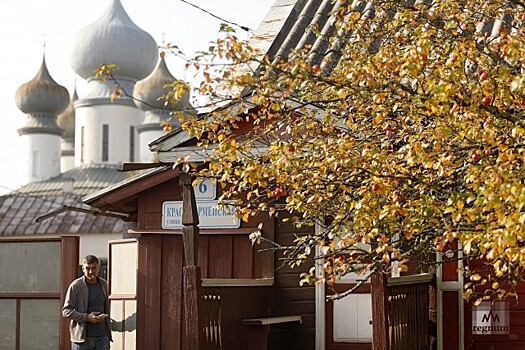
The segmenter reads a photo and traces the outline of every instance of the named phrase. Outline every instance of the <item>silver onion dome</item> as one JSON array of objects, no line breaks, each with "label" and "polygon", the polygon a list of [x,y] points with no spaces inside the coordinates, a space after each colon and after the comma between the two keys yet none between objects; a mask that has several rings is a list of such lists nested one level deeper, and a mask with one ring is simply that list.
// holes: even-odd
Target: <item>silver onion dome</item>
[{"label": "silver onion dome", "polygon": [[74,103],[78,98],[76,88],[71,98],[71,101],[65,111],[58,115],[57,119],[57,123],[60,128],[64,130],[63,138],[66,139],[74,138],[75,134],[75,114]]},{"label": "silver onion dome", "polygon": [[[165,88],[166,85],[175,82],[177,80],[168,70],[163,54],[162,53],[159,62],[154,72],[146,78],[138,82],[135,87],[134,92],[135,104],[141,109],[145,111],[164,108],[165,100],[161,98],[164,95],[169,92],[169,89]],[[171,109],[180,110],[188,108],[189,104],[189,93],[187,90],[178,102],[176,106],[167,106]]]},{"label": "silver onion dome", "polygon": [[77,33],[71,50],[70,62],[73,69],[77,74],[85,79],[93,78],[94,72],[104,64],[114,64],[119,68],[115,72],[115,76],[127,78],[133,80],[140,80],[149,75],[157,63],[157,45],[152,36],[134,24],[122,6],[119,0],[111,0],[111,4],[100,18]]},{"label": "silver onion dome", "polygon": [[18,108],[23,112],[27,114],[40,113],[58,114],[67,108],[69,101],[69,94],[66,88],[56,83],[50,75],[44,57],[40,69],[34,78],[30,81],[20,86],[15,93],[15,101]]}]

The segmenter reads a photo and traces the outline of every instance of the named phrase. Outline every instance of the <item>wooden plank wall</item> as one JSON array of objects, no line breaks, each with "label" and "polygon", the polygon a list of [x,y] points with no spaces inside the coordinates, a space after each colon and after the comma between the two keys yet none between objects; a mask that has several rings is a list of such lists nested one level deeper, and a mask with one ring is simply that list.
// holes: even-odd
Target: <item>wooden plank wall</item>
[{"label": "wooden plank wall", "polygon": [[[302,318],[302,324],[293,323],[274,325],[272,331],[276,346],[276,350],[311,350],[315,349],[315,286],[299,286],[300,276],[301,272],[308,272],[313,265],[313,262],[303,264],[298,267],[292,269],[288,266],[283,264],[282,260],[283,256],[282,252],[275,253],[275,279],[274,296],[275,300],[274,309],[274,316],[283,316],[300,315]],[[283,223],[276,220],[275,228],[276,230],[276,242],[282,245],[292,245],[295,238],[294,234],[301,235],[310,231],[307,229],[301,231],[294,229],[292,225],[288,223]]]},{"label": "wooden plank wall", "polygon": [[[183,247],[181,236],[177,235],[145,235],[139,239],[139,260],[137,305],[137,350],[163,349],[181,350],[182,344],[183,323],[184,315],[182,301],[182,287]],[[247,329],[242,320],[248,318],[265,317],[270,314],[271,298],[271,287],[216,287],[220,295],[223,349],[246,349],[248,344]],[[224,275],[225,270],[219,271],[219,275],[212,274],[209,269],[210,277],[217,278]]]},{"label": "wooden plank wall", "polygon": [[248,349],[248,327],[242,323],[243,319],[259,318],[268,316],[271,312],[269,308],[271,304],[271,287],[219,287],[221,299],[222,345],[222,349]]},{"label": "wooden plank wall", "polygon": [[[269,220],[263,215],[242,223],[241,229],[206,230],[201,230],[199,238],[199,262],[202,278],[240,278],[244,279],[257,278],[273,277],[273,258],[271,252],[258,253],[257,251],[266,246],[252,246],[248,236],[255,230],[260,223]],[[181,189],[177,178],[140,193],[139,200],[138,230],[179,235],[180,231],[163,230],[161,226],[162,208],[162,203],[166,201],[182,200]],[[265,237],[273,237],[272,227],[263,229]]]},{"label": "wooden plank wall", "polygon": [[209,235],[201,234],[199,238],[199,265],[201,268],[202,278],[237,278],[242,279],[263,278],[262,272],[258,267],[261,263],[261,257],[256,252],[257,247],[252,246],[247,234],[237,235]]},{"label": "wooden plank wall", "polygon": [[162,212],[162,204],[166,201],[182,201],[182,188],[179,184],[179,180],[178,177],[165,182],[160,185],[139,193],[139,197],[138,220],[137,225],[139,230],[162,230],[161,224]]},{"label": "wooden plank wall", "polygon": [[[282,253],[274,254],[270,251],[262,252],[268,245],[252,245],[247,236],[260,222],[264,222],[263,234],[270,239],[276,237],[279,244],[293,244],[294,234],[309,232],[296,230],[289,224],[281,224],[274,226],[274,220],[261,215],[247,223],[243,222],[240,230],[235,229],[211,232],[202,229],[199,239],[199,264],[201,268],[202,278],[215,279],[241,278],[245,279],[274,277],[275,284],[273,288],[258,287],[250,293],[265,293],[258,296],[259,302],[243,302],[244,298],[250,299],[249,293],[239,293],[241,287],[233,287],[235,297],[237,304],[245,306],[224,317],[234,317],[231,324],[237,324],[241,317],[248,318],[275,316],[301,315],[303,324],[280,324],[271,327],[272,337],[276,345],[275,350],[286,349],[314,350],[315,346],[315,286],[299,287],[300,272],[306,272],[313,266],[313,262],[291,269],[287,266],[278,267],[281,263]],[[139,295],[137,315],[146,315],[142,321],[138,320],[137,339],[143,339],[158,336],[154,344],[139,344],[138,349],[168,348],[163,345],[170,344],[170,349],[180,349],[179,338],[181,309],[172,294],[176,292],[173,288],[181,279],[182,273],[178,269],[181,265],[182,253],[182,240],[177,232],[162,230],[161,225],[162,205],[164,201],[181,200],[181,188],[176,178],[140,193],[138,199],[139,207],[137,230],[144,233],[139,240]],[[241,310],[250,310],[250,316]],[[224,349],[244,347],[229,347],[225,344]],[[139,329],[143,329],[143,334],[139,334]],[[159,305],[155,300],[162,300]],[[170,301],[166,298],[171,294]],[[169,333],[163,329],[170,329]]]},{"label": "wooden plank wall", "polygon": [[[161,247],[162,239],[162,235],[150,236],[144,236],[139,239],[138,258],[137,285],[137,350],[160,349],[161,343],[161,302],[161,285],[162,267],[161,263],[162,255],[162,251]],[[179,324],[164,324],[174,330],[180,328],[180,319],[178,319]],[[180,344],[172,344],[172,349],[180,349]]]},{"label": "wooden plank wall", "polygon": [[[299,287],[299,273],[309,269],[309,265],[303,265],[298,269],[283,267],[276,270],[275,287],[221,287],[221,304],[228,308],[223,311],[224,349],[237,348],[242,349],[238,343],[246,340],[245,329],[236,327],[242,327],[242,319],[272,316],[302,315],[303,324],[292,323],[272,326],[272,337],[276,345],[275,349],[291,350],[295,349],[306,350],[315,348],[315,292],[313,286]],[[137,315],[144,315],[137,320],[137,341],[137,349],[180,349],[181,320],[184,316],[182,312],[180,284],[182,280],[182,238],[178,235],[151,234],[142,236],[139,240],[138,304]],[[209,260],[207,278],[220,278],[229,272],[233,274],[234,269],[210,269],[212,259]],[[294,236],[290,233],[280,236],[280,242],[285,243],[286,239],[290,240]],[[229,340],[233,347],[227,346]]]},{"label": "wooden plank wall", "polygon": [[[184,257],[182,240],[180,236],[165,235],[162,239],[162,257],[161,296],[161,322],[162,344],[165,346],[160,349],[178,349],[180,345],[180,340],[182,337],[182,327],[180,323],[183,317],[182,298],[182,293],[181,288],[183,275],[182,270]],[[170,344],[177,344],[177,347],[166,347]]]},{"label": "wooden plank wall", "polygon": [[[60,265],[61,269],[60,274],[60,307],[64,306],[65,296],[71,282],[78,277],[78,270],[80,237],[76,236],[63,236],[60,238],[61,242],[61,260]],[[59,336],[60,348],[68,349],[70,345],[70,335],[69,328],[70,320],[60,316]]]}]

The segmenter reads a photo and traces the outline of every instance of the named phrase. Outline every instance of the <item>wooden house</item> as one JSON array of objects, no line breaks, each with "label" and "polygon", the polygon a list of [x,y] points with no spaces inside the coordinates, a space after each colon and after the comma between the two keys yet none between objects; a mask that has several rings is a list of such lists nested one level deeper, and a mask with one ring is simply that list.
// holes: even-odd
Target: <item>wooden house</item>
[{"label": "wooden house", "polygon": [[[385,289],[387,300],[373,300],[370,283],[365,283],[361,289],[341,300],[326,301],[327,294],[351,288],[358,282],[358,276],[349,276],[337,282],[335,286],[299,286],[300,274],[311,269],[315,263],[303,264],[293,269],[284,264],[282,252],[272,250],[269,244],[252,245],[248,237],[263,223],[262,236],[281,245],[291,245],[296,236],[312,233],[312,229],[299,229],[278,218],[262,214],[244,222],[217,207],[217,199],[222,192],[213,182],[204,180],[194,188],[199,219],[198,243],[195,249],[202,282],[201,307],[206,349],[371,349],[373,340],[372,323],[374,306],[384,306],[385,319],[395,314],[397,318],[386,325],[385,330],[396,329],[393,342],[397,344],[411,344],[416,337],[421,350],[430,344],[432,320],[429,316],[433,275],[428,273],[389,279]],[[85,203],[104,211],[124,216],[128,224],[128,239],[110,242],[109,276],[112,305],[112,317],[120,326],[114,334],[117,349],[131,342],[139,349],[185,348],[185,333],[188,327],[184,312],[185,293],[184,270],[188,260],[183,235],[183,187],[180,182],[180,170],[171,166],[172,160],[190,151],[197,161],[199,154],[195,140],[177,130],[151,144],[164,164],[82,198]],[[404,330],[410,323],[413,334]]]},{"label": "wooden house", "polygon": [[[261,251],[269,246],[252,246],[248,236],[257,229],[260,222],[264,223],[263,237],[283,243],[290,243],[296,230],[265,215],[243,224],[229,214],[215,210],[218,191],[212,182],[204,182],[196,191],[197,203],[201,224],[198,243],[198,262],[201,272],[204,301],[206,338],[208,342],[217,342],[217,349],[247,349],[249,345],[249,334],[264,334],[263,339],[269,339],[265,331],[271,331],[271,338],[278,349],[313,349],[315,338],[315,287],[299,287],[299,270],[291,271],[288,267],[276,268],[280,263],[278,255],[271,250]],[[182,273],[185,258],[181,228],[182,188],[179,182],[179,171],[168,166],[157,168],[85,197],[84,202],[93,206],[127,215],[135,227],[128,230],[130,239],[111,242],[110,247],[109,277],[111,282],[112,317],[118,321],[133,322],[137,327],[127,334],[123,332],[119,344],[119,335],[115,338],[118,345],[135,338],[137,349],[178,349],[182,347],[183,318]],[[128,281],[137,271],[134,285]],[[311,266],[303,266],[302,271],[307,270]]]},{"label": "wooden house", "polygon": [[[349,276],[330,287],[323,285],[299,287],[299,274],[314,266],[305,264],[294,270],[282,264],[282,255],[265,244],[252,246],[248,236],[263,222],[262,236],[283,245],[291,244],[295,236],[312,232],[263,214],[243,223],[228,212],[217,209],[216,200],[222,192],[210,181],[204,181],[194,188],[200,224],[196,257],[202,279],[201,304],[204,349],[473,349],[517,349],[525,345],[522,306],[512,300],[478,305],[462,300],[464,258],[456,246],[450,246],[439,257],[436,271],[384,279],[383,295],[373,295],[370,282],[342,300],[326,301],[326,296],[334,290],[342,291],[356,284],[356,277]],[[184,311],[185,290],[183,276],[187,259],[182,227],[183,187],[180,182],[180,170],[172,168],[169,160],[189,151],[197,155],[194,140],[182,137],[178,130],[151,144],[166,163],[82,198],[84,202],[102,211],[120,214],[128,224],[128,238],[110,242],[109,275],[113,318],[117,326],[114,331],[115,348],[158,349],[184,349],[185,333],[189,326]],[[377,334],[375,324],[384,321],[384,334]],[[381,336],[386,341],[379,348],[377,343]],[[524,297],[521,285],[517,291]],[[378,319],[378,310],[385,316]]]},{"label": "wooden house", "polygon": [[[213,182],[204,180],[194,188],[199,224],[198,242],[195,246],[201,281],[202,290],[200,296],[203,325],[204,349],[371,349],[373,340],[372,323],[374,306],[382,305],[391,323],[386,323],[386,332],[392,332],[394,344],[410,344],[416,339],[418,349],[426,348],[436,336],[432,331],[433,325],[429,310],[435,310],[431,296],[433,275],[428,273],[389,279],[385,286],[386,300],[373,300],[370,283],[365,283],[362,288],[341,300],[326,301],[327,294],[348,289],[357,283],[358,276],[350,276],[337,282],[334,287],[299,285],[300,275],[314,266],[314,262],[292,269],[284,264],[281,252],[272,250],[270,244],[252,245],[248,237],[263,222],[262,237],[282,245],[291,245],[296,236],[312,233],[310,229],[299,229],[280,219],[262,214],[243,223],[229,212],[217,208],[217,199],[221,190]],[[104,211],[124,216],[128,227],[128,238],[110,242],[109,275],[113,318],[118,326],[114,331],[115,348],[135,347],[139,349],[185,349],[186,331],[190,326],[184,312],[187,289],[184,280],[184,269],[188,261],[183,232],[183,187],[180,182],[180,170],[164,164],[82,198],[85,203]],[[176,131],[153,145],[160,150],[167,144],[173,157],[184,150],[194,149],[194,140],[186,139],[180,147],[173,146],[173,139],[180,135]],[[455,289],[456,301],[461,293]]]}]

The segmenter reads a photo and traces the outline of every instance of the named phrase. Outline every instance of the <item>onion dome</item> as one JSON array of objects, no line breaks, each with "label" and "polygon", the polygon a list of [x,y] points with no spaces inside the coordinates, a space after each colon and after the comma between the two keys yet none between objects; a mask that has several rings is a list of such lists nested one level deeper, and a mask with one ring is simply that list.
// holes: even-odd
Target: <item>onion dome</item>
[{"label": "onion dome", "polygon": [[69,102],[69,95],[67,89],[55,82],[48,71],[44,56],[40,69],[34,78],[30,81],[20,86],[15,93],[15,101],[18,108],[23,112],[27,114],[38,113],[47,113],[56,115],[64,110],[67,106]]},{"label": "onion dome", "polygon": [[147,33],[133,23],[123,8],[119,0],[112,0],[111,4],[100,18],[77,33],[72,48],[70,62],[73,69],[76,73],[85,79],[93,78],[94,72],[104,64],[115,64],[118,68],[114,76],[127,78],[133,80],[140,80],[147,76],[154,68],[157,61],[157,46],[155,40]]},{"label": "onion dome", "polygon": [[[178,80],[169,72],[166,64],[163,53],[161,53],[161,57],[155,71],[145,79],[138,82],[135,86],[134,92],[135,104],[141,109],[145,111],[156,109],[163,109],[166,100],[160,98],[170,91],[164,87]],[[189,92],[186,91],[176,106],[168,106],[172,109],[180,110],[188,108],[189,104]]]},{"label": "onion dome", "polygon": [[76,88],[71,99],[71,101],[68,106],[66,110],[57,117],[57,122],[58,126],[64,130],[63,138],[66,139],[74,138],[75,134],[75,114],[74,103],[78,98]]}]

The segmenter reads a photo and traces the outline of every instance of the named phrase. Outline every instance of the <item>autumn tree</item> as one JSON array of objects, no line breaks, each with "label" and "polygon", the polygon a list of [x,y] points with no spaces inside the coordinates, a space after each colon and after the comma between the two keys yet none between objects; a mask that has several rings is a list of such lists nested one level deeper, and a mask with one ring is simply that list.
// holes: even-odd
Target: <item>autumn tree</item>
[{"label": "autumn tree", "polygon": [[[292,265],[316,252],[316,258],[324,258],[323,274],[303,276],[305,281],[329,282],[349,272],[389,271],[394,260],[403,271],[409,261],[432,262],[434,252],[441,252],[448,242],[457,241],[467,258],[485,262],[490,268],[489,272],[465,271],[473,284],[467,284],[465,295],[470,296],[480,284],[490,286],[485,298],[506,296],[522,278],[525,261],[525,197],[524,174],[525,139],[524,118],[525,107],[524,38],[525,5],[519,1],[373,1],[373,7],[359,11],[343,1],[337,12],[332,13],[333,32],[323,33],[320,28],[311,28],[331,49],[321,62],[312,61],[309,46],[290,53],[286,59],[267,57],[259,60],[253,49],[230,32],[191,63],[201,68],[205,79],[198,90],[221,105],[203,117],[185,121],[184,128],[199,139],[209,162],[199,175],[215,178],[225,187],[222,199],[236,199],[239,214],[244,220],[264,210],[279,217],[283,211],[297,225],[317,225],[323,228],[311,236],[298,238],[288,253]],[[239,125],[247,123],[251,126],[247,131]]]},{"label": "autumn tree", "polygon": [[[350,272],[389,272],[394,261],[401,270],[408,269],[408,262],[435,263],[434,253],[442,251],[449,242],[457,241],[467,258],[483,262],[491,268],[483,271],[465,271],[471,282],[466,285],[465,295],[469,296],[480,290],[479,285],[489,286],[485,298],[506,296],[522,279],[525,262],[525,197],[524,174],[525,138],[524,119],[525,105],[524,36],[525,4],[517,0],[461,0],[352,2],[340,0],[331,16],[331,30],[308,28],[327,49],[321,60],[312,57],[312,46],[306,45],[282,57],[261,56],[226,26],[223,37],[189,63],[200,70],[203,80],[197,91],[209,97],[211,112],[184,121],[183,128],[198,139],[206,156],[208,167],[198,170],[200,176],[215,178],[224,186],[222,199],[236,199],[238,215],[245,220],[263,211],[292,221],[296,225],[321,226],[313,235],[299,238],[287,252],[291,265],[313,256],[324,259],[324,272],[302,276],[306,282],[333,282],[337,277]],[[178,89],[174,88],[167,98],[176,99]]]}]

